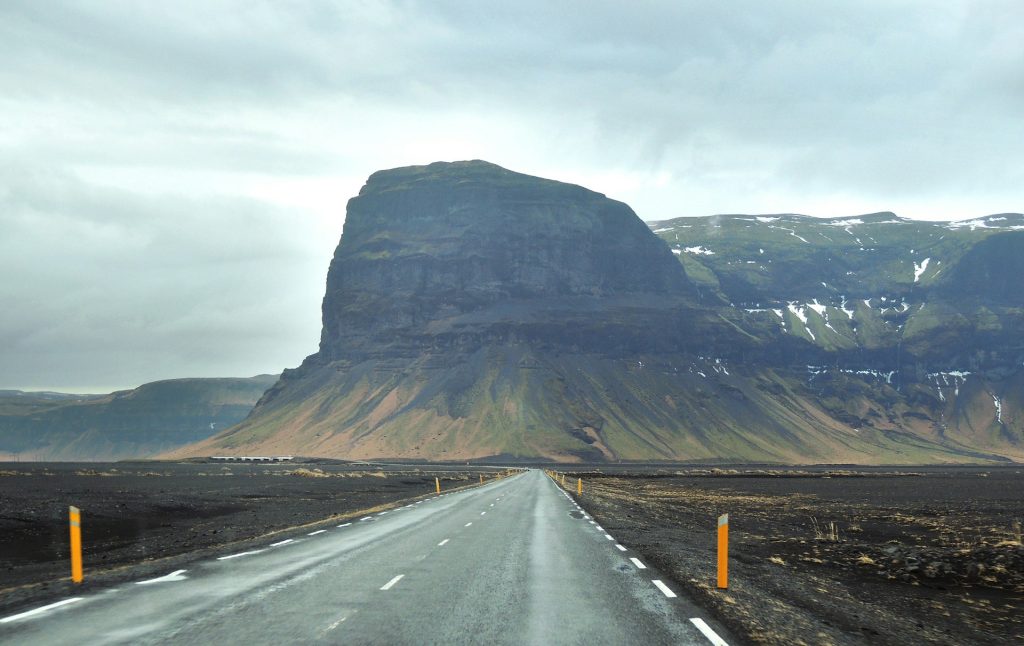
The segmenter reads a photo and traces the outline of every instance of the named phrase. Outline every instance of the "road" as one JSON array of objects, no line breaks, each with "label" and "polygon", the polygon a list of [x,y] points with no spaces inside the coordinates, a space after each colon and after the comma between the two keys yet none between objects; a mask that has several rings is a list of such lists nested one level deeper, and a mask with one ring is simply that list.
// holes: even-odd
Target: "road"
[{"label": "road", "polygon": [[474,488],[445,494],[315,532],[304,531],[240,553],[229,553],[156,578],[69,598],[0,619],[0,642],[21,644],[284,643],[423,644],[721,644],[725,632],[624,545],[618,543],[538,469]]}]

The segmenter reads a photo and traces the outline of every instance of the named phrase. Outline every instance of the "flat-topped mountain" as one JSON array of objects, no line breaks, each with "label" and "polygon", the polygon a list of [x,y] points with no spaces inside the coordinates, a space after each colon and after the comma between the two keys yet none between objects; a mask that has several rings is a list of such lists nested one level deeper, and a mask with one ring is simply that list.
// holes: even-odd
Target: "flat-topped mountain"
[{"label": "flat-topped mountain", "polygon": [[246,417],[263,392],[277,380],[277,375],[261,375],[250,378],[209,378],[179,379],[152,382],[133,389],[102,395],[81,395],[47,392],[0,391],[0,460],[73,461],[98,461],[148,457],[204,439],[237,423]]},{"label": "flat-topped mountain", "polygon": [[888,213],[824,220],[792,215],[685,218],[645,225],[626,205],[581,187],[515,173],[485,162],[471,160],[375,172],[349,204],[343,235],[328,271],[320,349],[294,370],[286,370],[243,423],[174,455],[232,452],[289,453],[349,458],[392,457],[446,459],[484,458],[734,460],[794,462],[912,463],[1024,459],[1019,411],[1023,302],[998,267],[1019,264],[1024,217],[1011,214],[946,225],[910,222]]},{"label": "flat-topped mountain", "polygon": [[373,174],[355,199],[349,201],[343,237],[330,266],[323,306],[323,331],[317,361],[414,356],[443,347],[464,352],[524,338],[573,346],[589,342],[601,346],[618,343],[604,338],[615,321],[592,318],[589,309],[619,308],[620,325],[632,326],[638,310],[660,309],[662,301],[696,293],[670,251],[626,205],[581,187],[522,175],[480,160],[397,169]]}]

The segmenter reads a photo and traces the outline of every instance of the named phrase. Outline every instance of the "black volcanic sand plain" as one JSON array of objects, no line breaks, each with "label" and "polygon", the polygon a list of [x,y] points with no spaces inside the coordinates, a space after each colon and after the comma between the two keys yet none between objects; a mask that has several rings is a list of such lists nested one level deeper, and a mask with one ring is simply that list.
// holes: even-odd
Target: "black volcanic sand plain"
[{"label": "black volcanic sand plain", "polygon": [[[1024,549],[1021,545],[1020,522],[1024,521],[1024,468],[826,468],[803,469],[619,467],[567,470],[566,489],[575,495],[576,476],[584,479],[581,503],[616,539],[671,577],[739,636],[754,644],[1024,644]],[[717,516],[730,514],[730,587],[726,593],[715,588]]]},{"label": "black volcanic sand plain", "polygon": [[[8,610],[61,594],[165,573],[190,560],[218,555],[226,549],[240,549],[302,525],[313,528],[366,512],[390,508],[403,500],[433,494],[437,476],[444,491],[479,483],[480,476],[490,480],[502,471],[486,467],[317,463],[250,464],[246,463],[118,463],[0,463],[0,608]],[[68,505],[81,508],[85,583],[76,587],[70,582]]]}]

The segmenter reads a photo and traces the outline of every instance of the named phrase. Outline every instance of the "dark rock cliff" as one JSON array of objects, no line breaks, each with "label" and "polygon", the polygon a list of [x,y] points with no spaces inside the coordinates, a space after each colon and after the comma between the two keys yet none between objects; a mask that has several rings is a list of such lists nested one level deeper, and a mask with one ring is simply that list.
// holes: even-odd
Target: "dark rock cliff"
[{"label": "dark rock cliff", "polygon": [[[667,245],[644,225],[627,205],[581,187],[519,174],[480,160],[381,171],[372,175],[358,196],[350,200],[343,235],[330,267],[323,307],[323,328],[318,361],[381,356],[408,356],[437,347],[456,347],[466,351],[512,339],[530,339],[577,347],[584,343],[600,351],[636,335],[628,333],[645,315],[667,320],[678,315],[666,306],[696,294]],[[615,316],[594,318],[596,311],[616,310]],[[608,342],[610,328],[620,328],[615,342]],[[644,343],[642,336],[629,344]]]}]

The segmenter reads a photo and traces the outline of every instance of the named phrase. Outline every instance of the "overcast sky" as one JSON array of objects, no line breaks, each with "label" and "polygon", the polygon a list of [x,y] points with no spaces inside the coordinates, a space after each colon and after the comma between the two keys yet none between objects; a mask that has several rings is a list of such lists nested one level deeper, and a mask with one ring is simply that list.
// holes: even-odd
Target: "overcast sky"
[{"label": "overcast sky", "polygon": [[293,367],[317,348],[325,274],[343,225],[345,203],[375,169],[477,157],[520,171],[578,183],[629,203],[644,220],[726,213],[796,212],[829,217],[890,209],[913,219],[960,219],[1024,208],[1024,2],[935,0],[574,2],[212,2],[10,1],[0,8],[0,387],[103,392],[159,379],[190,376],[245,376]]}]

